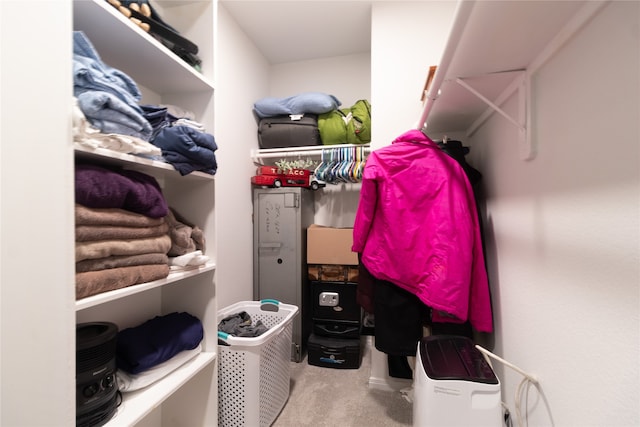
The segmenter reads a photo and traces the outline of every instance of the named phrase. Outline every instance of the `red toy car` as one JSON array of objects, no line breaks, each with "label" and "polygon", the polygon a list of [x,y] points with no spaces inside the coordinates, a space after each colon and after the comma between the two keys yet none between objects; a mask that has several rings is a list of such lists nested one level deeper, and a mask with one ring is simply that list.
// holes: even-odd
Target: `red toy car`
[{"label": "red toy car", "polygon": [[315,191],[320,188],[326,186],[326,182],[316,179],[314,174],[310,171],[305,169],[292,169],[285,172],[276,167],[270,166],[261,166],[256,170],[256,175],[251,178],[251,182],[256,185],[273,187],[278,188],[284,186],[309,188]]}]

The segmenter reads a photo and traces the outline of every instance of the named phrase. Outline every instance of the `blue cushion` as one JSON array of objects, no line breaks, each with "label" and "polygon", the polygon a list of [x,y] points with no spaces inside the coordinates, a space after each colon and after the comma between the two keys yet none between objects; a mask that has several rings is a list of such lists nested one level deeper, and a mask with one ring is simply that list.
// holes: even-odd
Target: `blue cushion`
[{"label": "blue cushion", "polygon": [[257,116],[261,118],[295,114],[321,114],[329,112],[339,107],[341,103],[335,96],[323,93],[315,92],[306,92],[294,96],[283,98],[279,98],[269,97],[261,99],[254,104],[254,109]]}]

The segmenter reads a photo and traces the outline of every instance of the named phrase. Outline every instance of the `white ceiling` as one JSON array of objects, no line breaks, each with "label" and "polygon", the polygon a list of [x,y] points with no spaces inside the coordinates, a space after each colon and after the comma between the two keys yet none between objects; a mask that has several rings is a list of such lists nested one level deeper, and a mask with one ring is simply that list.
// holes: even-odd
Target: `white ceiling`
[{"label": "white ceiling", "polygon": [[275,64],[370,52],[371,38],[371,0],[346,1],[342,0],[283,0],[279,1],[265,0],[220,0],[219,4],[226,9],[271,64]]}]

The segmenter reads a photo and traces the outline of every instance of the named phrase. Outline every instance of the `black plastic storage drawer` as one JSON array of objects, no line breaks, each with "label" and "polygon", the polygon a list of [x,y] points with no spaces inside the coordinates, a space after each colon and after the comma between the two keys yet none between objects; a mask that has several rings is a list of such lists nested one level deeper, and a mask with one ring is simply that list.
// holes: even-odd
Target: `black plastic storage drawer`
[{"label": "black plastic storage drawer", "polygon": [[352,339],[359,338],[361,334],[361,324],[358,322],[324,321],[320,320],[314,320],[312,330],[316,335],[334,338],[350,338]]},{"label": "black plastic storage drawer", "polygon": [[307,359],[309,364],[322,367],[341,369],[357,369],[361,366],[362,355],[360,338],[354,339],[335,339],[326,337],[318,336],[312,333],[309,338],[308,343],[308,352]]}]

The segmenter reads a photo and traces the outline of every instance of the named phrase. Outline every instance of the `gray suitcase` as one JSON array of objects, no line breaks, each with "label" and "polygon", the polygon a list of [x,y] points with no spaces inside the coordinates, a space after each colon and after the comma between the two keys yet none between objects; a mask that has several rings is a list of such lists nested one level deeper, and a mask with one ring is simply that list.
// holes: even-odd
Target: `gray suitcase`
[{"label": "gray suitcase", "polygon": [[321,145],[320,133],[318,128],[317,115],[306,114],[304,115],[290,115],[262,118],[258,124],[258,140],[260,149],[277,148],[283,148],[301,146],[308,146]]}]

